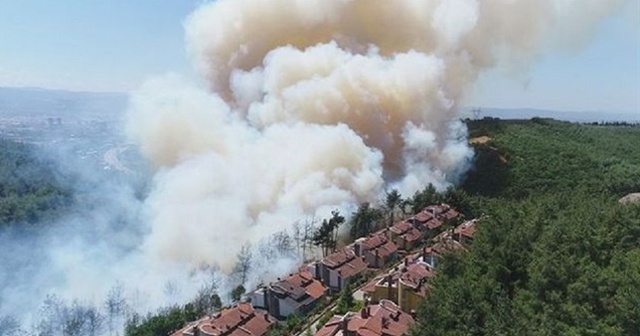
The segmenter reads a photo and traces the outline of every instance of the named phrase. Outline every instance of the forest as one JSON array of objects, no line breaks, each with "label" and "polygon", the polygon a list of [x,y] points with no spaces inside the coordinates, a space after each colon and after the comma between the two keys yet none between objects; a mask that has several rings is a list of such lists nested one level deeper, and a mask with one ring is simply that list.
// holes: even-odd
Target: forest
[{"label": "forest", "polygon": [[73,198],[71,183],[64,177],[57,174],[55,162],[38,153],[37,148],[33,145],[4,140],[0,140],[0,227],[20,223],[22,227],[53,219],[62,211],[72,204]]},{"label": "forest", "polygon": [[476,165],[461,186],[472,216],[484,216],[473,244],[467,253],[447,255],[439,267],[433,286],[418,314],[418,323],[412,335],[640,335],[640,206],[622,205],[617,201],[628,193],[640,191],[640,127],[622,124],[614,125],[582,125],[537,118],[527,121],[505,121],[486,118],[482,120],[467,122],[476,152]]}]

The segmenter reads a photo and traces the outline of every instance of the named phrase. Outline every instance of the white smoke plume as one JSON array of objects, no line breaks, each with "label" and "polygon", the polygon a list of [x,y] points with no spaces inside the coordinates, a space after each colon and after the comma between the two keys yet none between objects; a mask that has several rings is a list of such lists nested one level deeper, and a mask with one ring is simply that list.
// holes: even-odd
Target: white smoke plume
[{"label": "white smoke plume", "polygon": [[[39,316],[37,307],[52,291],[68,303],[76,298],[104,308],[103,299],[117,303],[124,296],[128,307],[142,314],[156,307],[192,299],[201,286],[216,283],[224,301],[236,280],[208,270],[218,267],[229,273],[243,244],[253,246],[247,289],[288,272],[300,261],[287,247],[286,235],[271,235],[291,228],[292,223],[311,218],[326,218],[336,207],[347,214],[360,202],[380,200],[385,190],[397,187],[406,198],[430,182],[441,189],[457,182],[468,168],[472,154],[466,143],[466,128],[458,119],[467,92],[481,73],[504,63],[524,67],[550,48],[568,50],[584,43],[597,22],[619,8],[618,2],[603,0],[395,0],[391,1],[343,0],[220,0],[202,5],[185,23],[188,50],[206,83],[204,87],[170,75],[149,81],[132,98],[126,131],[155,169],[148,198],[143,200],[125,183],[94,181],[80,194],[92,196],[89,202],[33,237],[0,231],[0,330],[10,323],[1,316],[10,315],[37,325],[35,330],[48,330],[48,314]],[[125,315],[110,313],[120,320],[107,322],[110,335],[122,324]],[[73,162],[70,155],[57,155],[62,162]]]},{"label": "white smoke plume", "polygon": [[326,216],[332,208],[349,209],[359,202],[378,200],[385,189],[398,188],[407,197],[430,182],[440,189],[457,182],[468,166],[473,154],[466,142],[466,129],[459,119],[459,107],[479,74],[505,60],[515,64],[527,64],[545,48],[584,37],[598,20],[611,13],[618,3],[614,1],[474,0],[438,1],[292,0],[216,1],[203,5],[185,21],[187,47],[209,90],[203,89],[171,76],[150,81],[133,97],[128,132],[157,170],[151,194],[145,204],[152,228],[142,250],[160,260],[193,265],[212,264],[230,270],[241,247],[289,227],[293,222],[309,216]]}]

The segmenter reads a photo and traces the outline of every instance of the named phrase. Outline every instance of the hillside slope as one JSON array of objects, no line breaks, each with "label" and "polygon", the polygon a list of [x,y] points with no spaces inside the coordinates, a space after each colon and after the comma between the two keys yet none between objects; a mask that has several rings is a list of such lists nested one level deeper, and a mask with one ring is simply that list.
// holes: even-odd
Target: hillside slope
[{"label": "hillside slope", "polygon": [[56,174],[56,170],[52,161],[44,159],[35,153],[36,149],[32,145],[0,140],[0,229],[7,225],[19,223],[28,223],[32,224],[49,219],[56,216],[58,211],[70,205],[72,201],[73,192],[66,181],[61,181],[61,177]]},{"label": "hillside slope", "polygon": [[477,158],[475,170],[470,173],[462,188],[469,194],[475,216],[485,214],[489,218],[482,222],[473,245],[468,253],[447,256],[441,265],[432,290],[418,314],[420,322],[413,335],[638,335],[640,331],[640,207],[619,205],[617,200],[626,193],[640,190],[640,127],[583,125],[534,118],[530,121],[504,121],[488,119],[469,123],[471,137],[489,137],[475,143]]}]

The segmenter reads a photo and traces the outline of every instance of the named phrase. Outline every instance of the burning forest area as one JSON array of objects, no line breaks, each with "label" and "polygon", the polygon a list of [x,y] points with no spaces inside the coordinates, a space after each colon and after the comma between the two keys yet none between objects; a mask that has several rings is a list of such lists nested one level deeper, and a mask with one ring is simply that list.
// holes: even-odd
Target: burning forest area
[{"label": "burning forest area", "polygon": [[[529,120],[504,120],[482,115],[482,108],[470,108],[479,95],[477,87],[495,73],[521,78],[552,54],[569,59],[587,50],[601,27],[620,15],[632,22],[633,38],[640,39],[640,8],[631,0],[410,0],[388,1],[344,0],[199,0],[182,19],[182,44],[193,75],[176,72],[147,76],[125,94],[32,89],[0,89],[0,336],[97,336],[312,335],[325,336],[553,334],[640,334],[640,209],[632,196],[640,190],[640,130],[635,118],[612,122],[605,111],[601,120],[583,124],[536,117]],[[150,27],[131,31],[131,37],[163,38],[164,30],[150,33],[172,9],[169,1],[144,11]],[[149,65],[174,57],[170,49],[148,58]]]}]

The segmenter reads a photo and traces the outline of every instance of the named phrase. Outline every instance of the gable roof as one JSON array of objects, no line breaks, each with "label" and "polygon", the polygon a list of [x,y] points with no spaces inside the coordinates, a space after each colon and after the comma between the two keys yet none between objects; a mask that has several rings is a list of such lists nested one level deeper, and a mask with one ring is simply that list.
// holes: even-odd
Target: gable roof
[{"label": "gable roof", "polygon": [[401,236],[402,239],[408,242],[413,242],[419,240],[423,238],[422,232],[412,227],[412,228],[402,235]]},{"label": "gable roof", "polygon": [[409,314],[403,312],[396,304],[391,301],[382,299],[377,305],[370,305],[362,309],[360,314],[352,313],[348,313],[343,317],[339,316],[335,316],[326,323],[316,334],[316,336],[342,335],[346,334],[344,328],[346,323],[347,330],[355,335],[366,336],[398,336],[405,335],[408,331],[410,327],[415,321]]},{"label": "gable roof", "polygon": [[455,234],[465,236],[471,238],[475,235],[477,219],[473,219],[465,222],[461,224],[453,230]]},{"label": "gable roof", "polygon": [[322,259],[321,263],[325,266],[338,272],[341,277],[346,278],[360,273],[366,270],[367,266],[361,257],[356,256],[355,252],[350,247],[346,247]]},{"label": "gable roof", "polygon": [[368,236],[362,240],[358,242],[355,243],[358,244],[365,250],[370,250],[374,249],[383,245],[389,241],[383,231],[380,231],[373,233]]},{"label": "gable roof", "polygon": [[344,248],[337,251],[323,258],[321,261],[322,264],[330,268],[338,267],[358,257],[356,256],[354,251],[350,248]]},{"label": "gable roof", "polygon": [[271,290],[284,294],[296,301],[301,301],[307,296],[314,300],[315,300],[325,295],[328,289],[319,281],[313,278],[311,273],[307,271],[303,271],[291,275],[283,280],[275,282],[270,285]]},{"label": "gable roof", "polygon": [[270,316],[265,313],[255,311],[251,305],[247,303],[241,303],[234,307],[224,309],[212,317],[204,318],[173,334],[173,336],[193,335],[194,329],[198,329],[198,334],[214,336],[264,336],[270,328],[275,322]]},{"label": "gable roof", "polygon": [[388,229],[392,232],[400,235],[405,233],[414,227],[407,221],[402,221],[396,223]]}]

